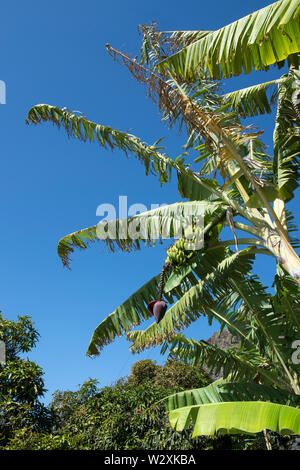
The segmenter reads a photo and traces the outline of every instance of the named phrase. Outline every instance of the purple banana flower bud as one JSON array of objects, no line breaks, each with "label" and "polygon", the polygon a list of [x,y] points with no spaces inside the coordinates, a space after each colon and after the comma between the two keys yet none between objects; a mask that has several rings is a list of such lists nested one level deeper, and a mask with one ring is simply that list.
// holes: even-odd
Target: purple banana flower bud
[{"label": "purple banana flower bud", "polygon": [[155,318],[157,324],[162,320],[165,314],[167,309],[167,305],[165,301],[161,300],[162,301],[153,301],[149,303],[147,307],[149,311],[153,314],[154,314]]}]

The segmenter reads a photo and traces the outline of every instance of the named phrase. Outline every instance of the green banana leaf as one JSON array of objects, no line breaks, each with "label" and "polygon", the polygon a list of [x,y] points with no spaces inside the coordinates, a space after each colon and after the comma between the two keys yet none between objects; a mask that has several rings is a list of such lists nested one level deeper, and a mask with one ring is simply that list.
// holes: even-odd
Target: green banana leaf
[{"label": "green banana leaf", "polygon": [[267,402],[255,401],[249,402],[249,401],[244,402],[209,403],[209,404],[189,406],[176,409],[170,412],[169,417],[170,423],[173,429],[180,431],[189,428],[192,420],[194,426],[193,433],[193,437],[203,435],[212,436],[218,434],[252,434],[260,432],[266,429],[270,430],[282,435],[295,435],[300,434],[300,409],[284,405]]},{"label": "green banana leaf", "polygon": [[286,405],[300,407],[300,396],[288,391],[252,382],[241,382],[225,381],[221,379],[203,388],[182,391],[171,395],[166,398],[168,411],[189,406],[199,405],[211,403],[218,403],[238,401],[268,401]]}]

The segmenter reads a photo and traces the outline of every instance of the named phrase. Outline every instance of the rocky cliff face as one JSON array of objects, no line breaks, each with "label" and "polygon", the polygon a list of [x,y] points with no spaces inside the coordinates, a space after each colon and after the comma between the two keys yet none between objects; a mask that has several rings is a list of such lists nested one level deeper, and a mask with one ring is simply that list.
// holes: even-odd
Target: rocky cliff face
[{"label": "rocky cliff face", "polygon": [[221,349],[229,349],[239,344],[240,339],[236,336],[232,336],[227,329],[223,329],[222,333],[218,332],[215,333],[206,341],[210,344],[217,346]]},{"label": "rocky cliff face", "polygon": [[[227,329],[224,329],[221,333],[219,332],[214,333],[206,342],[210,344],[219,347],[219,348],[224,350],[229,349],[239,344],[240,340],[238,336],[232,336]],[[216,380],[222,377],[222,375],[216,375],[214,371],[212,370],[208,370],[208,368],[204,366],[204,370],[209,373],[213,380]]]}]

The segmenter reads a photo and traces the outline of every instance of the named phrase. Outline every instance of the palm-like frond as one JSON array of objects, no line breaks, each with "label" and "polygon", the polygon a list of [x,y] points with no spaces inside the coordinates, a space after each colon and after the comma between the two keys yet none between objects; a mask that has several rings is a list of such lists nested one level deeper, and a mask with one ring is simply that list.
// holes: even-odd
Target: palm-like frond
[{"label": "palm-like frond", "polygon": [[[172,85],[168,83],[159,76],[136,62],[120,52],[107,45],[107,49],[112,56],[125,64],[136,79],[145,84],[148,88],[148,94],[158,104],[161,111],[169,113],[175,120],[180,114],[187,128],[192,130],[200,135],[208,151],[217,151],[221,166],[225,166],[229,162],[235,162],[241,168],[246,179],[253,185],[261,199],[268,209],[273,218],[278,231],[284,233],[284,230],[272,207],[262,191],[259,184],[252,176],[247,164],[243,161],[241,150],[245,144],[256,138],[260,133],[248,132],[248,128],[244,127],[226,115],[207,111],[190,99],[186,91],[185,87],[181,86],[175,79],[171,79]],[[208,188],[211,192],[225,200],[226,196],[221,192]],[[203,181],[199,177],[198,182],[204,187]],[[248,219],[249,215],[245,210],[243,215]],[[242,215],[243,210],[239,206],[239,211]],[[235,206],[231,199],[230,205]]]},{"label": "palm-like frond", "polygon": [[[240,318],[243,319],[253,317],[255,321],[259,321],[262,327],[262,324],[266,331],[272,332],[272,328],[276,328],[280,321],[273,308],[272,297],[266,290],[259,278],[253,274],[249,276],[246,276],[238,282],[232,278],[232,282],[235,292],[237,292],[242,302],[239,312]],[[258,337],[255,337],[255,343],[259,346]],[[265,344],[266,340],[265,338],[263,342]]]},{"label": "palm-like frond", "polygon": [[211,33],[211,31],[159,31],[156,24],[153,23],[148,25],[139,25],[139,29],[142,34],[141,55],[141,63],[145,62],[149,65],[151,62],[153,66],[162,60],[167,56],[176,52],[181,48],[187,46]]},{"label": "palm-like frond", "polygon": [[107,126],[101,125],[88,120],[83,116],[71,111],[66,108],[62,108],[45,104],[39,104],[30,109],[26,121],[27,124],[37,124],[43,122],[51,122],[59,128],[62,127],[70,138],[72,137],[84,142],[96,142],[101,146],[108,149],[113,150],[117,148],[123,151],[127,157],[131,153],[137,157],[142,162],[146,169],[146,173],[159,174],[162,183],[168,181],[172,165],[171,159],[156,151],[155,144],[152,146],[147,145],[138,138],[133,135],[125,133]]},{"label": "palm-like frond", "polygon": [[247,319],[249,326],[249,340],[256,344],[256,348],[262,356],[267,358],[267,361],[276,366],[277,370],[287,378],[292,386],[296,388],[298,387],[297,383],[294,379],[294,367],[290,360],[290,345],[298,331],[294,321],[291,322],[290,315],[285,309],[283,303],[277,302],[271,295],[267,293],[257,278],[253,277],[237,283],[234,279],[232,282],[243,300],[240,309],[240,314],[242,318]]},{"label": "palm-like frond", "polygon": [[113,342],[116,337],[121,335],[125,332],[141,323],[141,321],[148,319],[151,315],[147,308],[148,302],[156,298],[157,294],[159,280],[159,276],[155,276],[140,288],[103,320],[95,330],[87,352],[88,355],[97,355],[105,345]]},{"label": "palm-like frond", "polygon": [[[179,173],[188,174],[204,188],[209,190],[213,194],[226,202],[241,215],[258,226],[264,226],[267,233],[273,223],[276,230],[276,235],[282,243],[278,249],[274,249],[274,246],[267,242],[266,246],[288,271],[292,276],[300,281],[299,273],[300,265],[299,259],[292,247],[282,224],[255,175],[254,172],[244,160],[243,156],[245,144],[250,143],[259,135],[247,132],[238,122],[234,122],[223,114],[209,112],[190,99],[184,87],[172,77],[171,84],[166,82],[162,77],[147,69],[122,53],[107,45],[107,49],[112,56],[125,64],[136,79],[147,86],[149,95],[159,105],[159,109],[170,114],[176,119],[179,113],[187,127],[200,135],[207,151],[217,152],[219,160],[218,167],[228,170],[227,166],[233,163],[241,169],[244,177],[250,187],[254,189],[261,202],[261,206],[266,208],[273,220],[268,216],[264,217],[257,211],[248,211],[240,204],[236,207],[237,201],[225,191],[224,193],[217,188],[208,187],[205,181],[193,172],[185,172],[180,169]],[[248,200],[249,196],[241,181],[237,178],[235,185],[238,189],[244,201]],[[181,163],[173,162],[175,166]],[[285,254],[283,246],[287,248]]]},{"label": "palm-like frond", "polygon": [[[277,270],[277,274],[275,275],[274,284],[276,291],[273,301],[274,307],[278,311],[283,312],[285,319],[285,325],[293,325],[294,331],[293,337],[297,337],[300,333],[300,304],[299,287],[295,281],[295,280],[288,276],[283,273],[282,269],[278,267]],[[286,345],[288,344],[288,341],[285,341]]]},{"label": "palm-like frond", "polygon": [[[157,151],[156,145],[148,146],[135,136],[120,131],[109,127],[100,125],[90,121],[81,115],[73,113],[66,108],[62,109],[54,106],[44,104],[34,106],[29,112],[26,122],[29,124],[35,124],[43,122],[51,122],[59,128],[63,127],[69,137],[73,137],[83,141],[96,142],[105,148],[113,149],[117,148],[124,151],[125,155],[132,153],[142,162],[146,169],[146,174],[151,173],[158,175],[162,184],[171,179],[171,175],[172,169],[183,178],[180,181],[180,192],[190,195],[195,194],[195,190],[198,195],[197,199],[200,199],[200,191],[202,191],[202,195],[201,199],[207,199],[208,194],[212,194],[217,198],[233,205],[234,208],[243,212],[243,208],[239,206],[235,201],[230,201],[224,192],[215,184],[209,180],[200,178],[190,169],[178,160],[173,160]],[[212,117],[204,113],[205,118],[208,122]],[[203,190],[196,189],[196,185]]]},{"label": "palm-like frond", "polygon": [[171,411],[169,417],[171,426],[177,431],[181,431],[188,428],[191,422],[194,424],[193,437],[201,435],[206,435],[244,433],[256,433],[268,429],[279,434],[300,434],[300,409],[280,404],[258,401],[237,402],[212,403],[201,405],[197,405],[180,408]]},{"label": "palm-like frond", "polygon": [[[220,210],[223,205],[219,202],[203,202],[195,201],[193,202],[180,202],[160,207],[137,215],[127,219],[115,220],[100,223],[91,227],[77,231],[66,236],[61,239],[58,244],[58,253],[64,265],[69,267],[70,261],[70,255],[76,248],[85,249],[92,243],[98,241],[102,241],[110,251],[114,251],[118,249],[125,251],[139,250],[142,244],[153,246],[164,239],[176,237],[184,237],[186,229],[190,231],[189,237],[198,236],[198,242],[201,243],[202,237],[201,233],[204,216],[207,214],[213,215],[215,212],[220,214]],[[190,230],[194,227],[193,231]]]},{"label": "palm-like frond", "polygon": [[151,63],[154,65],[165,58],[168,54],[177,52],[182,47],[184,47],[204,37],[212,31],[159,31],[156,24],[152,23],[147,25],[139,25],[139,30],[142,34],[141,55],[141,63],[146,62],[147,64]]},{"label": "palm-like frond", "polygon": [[183,198],[187,198],[192,201],[198,201],[210,199],[215,199],[216,197],[212,191],[218,188],[218,184],[213,180],[208,178],[202,177],[201,179],[202,183],[205,183],[205,186],[199,184],[199,181],[196,179],[192,179],[189,175],[182,173],[178,173],[178,190]]},{"label": "palm-like frond", "polygon": [[255,116],[262,114],[271,113],[273,104],[275,104],[278,93],[278,85],[282,79],[280,79],[252,86],[231,92],[228,93],[223,96],[224,101],[228,103],[228,107],[237,112],[243,118]]},{"label": "palm-like frond", "polygon": [[298,53],[300,49],[299,22],[300,9],[298,0],[280,0],[238,20],[220,29],[209,34],[161,62],[158,66],[161,71],[170,72],[185,79],[192,79],[202,71],[207,72],[213,78],[217,79],[240,75],[243,71],[248,74],[252,70],[265,70],[272,64],[282,65],[282,62],[292,54]]},{"label": "palm-like frond", "polygon": [[274,181],[278,187],[279,197],[286,202],[293,198],[295,189],[299,186],[299,166],[300,154],[299,150],[300,134],[300,119],[296,110],[293,104],[292,97],[296,90],[300,88],[300,74],[296,75],[296,71],[290,71],[288,78],[279,84],[278,108],[275,120],[274,139],[274,152],[273,167]]},{"label": "palm-like frond", "polygon": [[179,48],[181,47],[185,47],[205,37],[213,31],[196,30],[192,30],[194,31],[168,31],[163,32],[170,35],[170,42],[174,44]]},{"label": "palm-like frond", "polygon": [[199,341],[187,338],[182,335],[176,335],[169,344],[171,358],[176,357],[182,360],[193,363],[194,365],[205,366],[212,372],[225,378],[230,376],[230,380],[235,381],[253,381],[255,377],[259,374],[260,380],[265,384],[271,385],[275,384],[280,387],[288,387],[287,381],[279,375],[277,370],[270,364],[266,368],[265,358],[258,353],[254,346],[252,349],[240,348],[235,348],[224,350],[203,340]]}]

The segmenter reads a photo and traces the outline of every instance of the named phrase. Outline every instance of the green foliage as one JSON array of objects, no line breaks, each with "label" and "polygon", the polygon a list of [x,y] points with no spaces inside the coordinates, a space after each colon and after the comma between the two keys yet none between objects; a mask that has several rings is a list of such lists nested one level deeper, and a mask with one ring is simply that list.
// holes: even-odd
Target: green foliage
[{"label": "green foliage", "polygon": [[[226,326],[232,335],[237,335],[240,339],[240,346],[225,350],[216,345],[210,344],[203,340],[198,341],[179,335],[174,336],[172,340],[165,335],[164,350],[170,349],[171,354],[186,361],[203,366],[204,364],[218,375],[228,376],[235,381],[252,381],[258,378],[264,384],[287,389],[291,387],[295,393],[299,393],[298,366],[291,361],[291,344],[299,334],[299,288],[295,282],[279,270],[275,278],[275,284],[276,290],[274,295],[270,294],[257,277],[248,275],[236,281],[232,279],[232,289],[228,288],[226,296],[220,295],[216,303],[208,305],[206,315],[212,315],[220,324],[221,330]],[[145,338],[147,331],[136,333],[140,342]],[[155,344],[155,337],[152,333],[151,344]]]},{"label": "green foliage", "polygon": [[39,400],[45,392],[42,369],[33,362],[22,358],[23,352],[29,352],[35,345],[38,339],[39,335],[33,324],[29,316],[19,316],[17,321],[10,321],[3,318],[0,313],[0,326],[1,336],[6,345],[6,364],[0,366],[0,448],[6,445],[9,439],[14,439],[24,428],[37,431],[49,431],[51,424],[51,413]]},{"label": "green foliage", "polygon": [[154,360],[146,360],[135,363],[129,377],[120,380],[113,386],[102,388],[98,388],[96,380],[91,379],[87,381],[76,391],[55,392],[50,407],[55,418],[52,433],[34,432],[26,428],[19,430],[10,441],[7,448],[12,449],[31,449],[35,450],[68,449],[80,449],[84,450],[103,449],[125,450],[136,449],[174,449],[213,448],[214,442],[201,438],[193,441],[186,434],[174,432],[169,425],[165,404],[162,399],[168,395],[170,391],[181,390],[186,386],[201,386],[210,382],[207,375],[199,369],[191,366],[186,367],[177,361],[168,362],[163,366],[157,366]]},{"label": "green foliage", "polygon": [[175,359],[169,359],[165,364],[165,365],[158,370],[155,380],[156,385],[165,388],[182,389],[186,389],[199,386],[201,387],[211,382],[211,378],[202,368],[193,366],[177,360]]},{"label": "green foliage", "polygon": [[[17,431],[5,448],[12,450],[141,450],[208,450],[231,449],[265,449],[265,442],[263,436],[249,437],[245,440],[239,437],[222,436],[218,437],[191,437],[191,427],[179,433],[170,427],[166,407],[166,398],[170,393],[190,387],[209,386],[210,380],[201,369],[175,361],[168,361],[162,366],[158,366],[152,359],[135,362],[129,377],[121,379],[113,386],[98,388],[96,379],[87,380],[77,391],[56,391],[50,406],[55,418],[51,433],[26,427]],[[271,433],[270,439],[274,448],[287,448],[290,442]]]},{"label": "green foliage", "polygon": [[76,249],[84,250],[92,243],[100,241],[105,244],[109,251],[114,252],[118,250],[127,252],[140,250],[143,245],[150,246],[154,246],[165,238],[169,238],[178,235],[178,229],[184,221],[184,215],[188,214],[195,226],[198,217],[203,217],[208,214],[212,215],[219,212],[221,206],[221,202],[214,202],[203,201],[199,202],[180,202],[157,208],[134,216],[127,219],[113,220],[109,222],[105,222],[70,234],[62,238],[58,244],[58,253],[64,265],[68,265],[71,253]]},{"label": "green foliage", "polygon": [[43,378],[42,380],[43,371],[38,365],[31,361],[19,359],[8,360],[4,366],[0,367],[1,396],[4,396],[22,403],[32,403],[45,392]]},{"label": "green foliage", "polygon": [[255,116],[260,114],[271,113],[273,104],[275,104],[278,93],[277,87],[280,82],[280,79],[252,86],[223,95],[224,100],[228,102],[228,107],[237,112],[243,118],[251,116]]},{"label": "green foliage", "polygon": [[53,413],[54,418],[55,422],[55,426],[58,427],[65,423],[69,420],[73,413],[75,408],[82,405],[89,399],[95,396],[99,391],[98,386],[98,381],[95,379],[89,379],[83,383],[79,390],[75,392],[69,391],[64,391],[62,392],[58,390],[53,394],[53,398],[50,405],[50,408]]},{"label": "green foliage", "polygon": [[279,84],[278,93],[278,103],[275,121],[274,138],[274,156],[273,163],[274,183],[277,185],[279,193],[282,199],[288,201],[293,198],[295,190],[298,186],[300,176],[299,171],[300,154],[299,149],[300,117],[297,111],[297,107],[294,105],[292,97],[300,88],[300,71],[291,68],[287,77]]},{"label": "green foliage", "polygon": [[145,360],[138,361],[131,367],[131,373],[128,378],[128,383],[132,383],[134,385],[138,385],[142,383],[146,380],[153,380],[156,376],[157,372],[159,368],[154,361],[153,361],[149,359]]},{"label": "green foliage", "polygon": [[48,450],[72,450],[72,442],[67,435],[58,435],[39,432],[32,431],[32,428],[28,428],[24,427],[23,429],[17,430],[5,448],[5,450]]},{"label": "green foliage", "polygon": [[190,79],[195,77],[197,71],[203,73],[207,72],[212,77],[217,79],[240,75],[242,73],[249,73],[253,70],[267,70],[270,64],[276,64],[279,68],[288,56],[298,52],[300,48],[299,31],[299,22],[300,8],[297,0],[280,0],[248,15],[222,28],[204,36],[158,64],[160,69],[165,71],[169,69],[174,73]]},{"label": "green foliage", "polygon": [[[179,335],[171,341],[171,352],[175,356],[201,366],[205,363],[209,368],[237,383],[215,383],[203,389],[186,391],[169,397],[170,421],[175,430],[186,429],[193,421],[194,427],[193,435],[212,435],[220,433],[255,433],[268,429],[280,434],[300,434],[299,367],[291,362],[291,345],[299,330],[299,287],[279,269],[275,279],[276,292],[273,296],[267,292],[258,279],[253,276],[234,285],[244,301],[238,305],[236,320],[231,317],[230,331],[240,332],[241,343],[238,348],[223,350],[217,346],[201,341],[196,341]],[[285,302],[288,291],[290,306]],[[287,281],[289,285],[289,292],[285,287]],[[260,384],[272,385],[266,387]]]},{"label": "green foliage", "polygon": [[162,366],[156,365],[155,361],[149,360],[145,360],[137,361],[132,367],[131,373],[128,378],[127,382],[128,384],[139,385],[146,381],[150,381],[158,387],[165,389],[183,390],[192,387],[201,387],[211,382],[210,376],[201,368],[190,365],[176,359],[170,359]]},{"label": "green foliage", "polygon": [[208,435],[208,436],[225,433],[235,434],[236,433],[257,433],[266,429],[272,430],[274,432],[285,435],[300,435],[300,409],[283,405],[259,401],[235,401],[233,402],[213,403],[190,406],[175,409],[170,412],[170,422],[172,427],[179,431],[187,429],[192,421],[194,425],[193,436]]},{"label": "green foliage", "polygon": [[85,116],[77,112],[72,112],[66,108],[61,109],[56,106],[44,104],[34,106],[29,112],[25,123],[35,125],[42,122],[50,122],[59,128],[63,127],[69,138],[74,138],[84,142],[95,142],[102,147],[112,150],[117,148],[123,151],[127,157],[131,153],[142,162],[146,170],[146,174],[160,174],[161,183],[165,182],[168,178],[168,159],[158,152],[158,149],[155,143],[151,146],[145,144],[138,138],[133,135],[125,133],[115,129],[89,121]]},{"label": "green foliage", "polygon": [[33,323],[28,315],[22,316],[18,316],[18,321],[11,321],[6,319],[2,316],[0,310],[0,338],[5,342],[6,350],[6,355],[9,360],[13,360],[17,358],[20,353],[29,352],[36,344],[40,335],[34,327]]},{"label": "green foliage", "polygon": [[283,402],[290,406],[296,406],[300,407],[300,396],[296,395],[285,390],[277,389],[252,382],[229,382],[218,381],[199,389],[186,390],[168,397],[167,402],[167,407],[169,411],[179,408],[190,406],[212,403],[230,402],[237,401],[251,401],[255,400],[266,401],[271,401],[279,404]]},{"label": "green foliage", "polygon": [[128,384],[120,384],[102,389],[94,398],[81,405],[77,405],[72,416],[65,424],[62,431],[70,436],[72,444],[81,449],[112,449],[116,450],[145,449],[171,449],[192,448],[195,444],[184,435],[174,432],[170,428],[164,404],[158,402],[166,395],[167,391],[154,385],[149,381],[138,385]]},{"label": "green foliage", "polygon": [[[93,334],[88,351],[90,355],[97,355],[104,346],[125,332],[132,343],[131,350],[136,351],[161,343],[163,353],[171,346],[171,354],[187,361],[207,365],[235,381],[247,380],[275,386],[270,395],[275,396],[278,388],[300,394],[298,372],[292,363],[290,345],[299,329],[300,258],[294,250],[295,242],[289,238],[290,220],[285,204],[292,199],[299,180],[299,130],[300,124],[299,101],[299,21],[300,9],[298,0],[280,0],[216,31],[159,33],[155,27],[141,27],[143,39],[140,63],[107,45],[109,54],[127,67],[135,79],[145,85],[149,96],[158,106],[163,118],[171,127],[175,124],[184,125],[187,132],[186,150],[196,152],[195,169],[185,162],[186,152],[173,160],[159,152],[158,141],[151,147],[136,137],[90,121],[80,114],[48,105],[36,105],[28,112],[27,123],[49,122],[64,129],[68,136],[83,141],[96,142],[104,148],[117,148],[136,156],[146,168],[146,172],[158,175],[162,184],[169,181],[173,170],[177,173],[179,194],[192,202],[176,204],[125,220],[142,225],[145,217],[160,216],[157,236],[120,238],[123,221],[117,221],[117,235],[108,228],[105,242],[111,251],[140,249],[141,241],[154,245],[154,238],[162,240],[165,227],[170,228],[169,235],[174,238],[174,210],[190,204],[195,207],[202,202],[215,208],[205,212],[202,230],[204,246],[191,256],[186,253],[183,238],[168,250],[168,264],[172,265],[165,286],[159,285],[159,296],[172,304],[159,325],[155,323],[143,331],[128,331],[150,316],[146,304],[154,299],[159,277],[153,278],[102,321]],[[137,364],[127,383],[119,383],[117,387],[99,391],[96,396],[82,403],[76,395],[78,410],[71,414],[73,395],[64,394],[56,399],[70,404],[60,409],[63,430],[71,425],[73,445],[83,448],[96,445],[92,429],[95,424],[106,432],[106,438],[97,435],[98,445],[129,449],[146,443],[138,441],[151,421],[150,416],[155,406],[145,393],[158,398],[158,376],[166,388],[177,377],[174,362],[168,375],[151,362]],[[191,404],[171,410],[171,421],[177,430],[188,429],[192,420],[195,424],[194,435],[205,434],[212,435],[219,430],[227,432],[257,432],[267,427],[277,432],[299,432],[299,410],[282,403],[254,402],[256,395],[252,386],[253,400],[244,402],[238,390],[236,402]],[[209,321],[215,320],[241,339],[240,348],[226,351],[205,342],[185,338],[177,333],[201,316],[206,315]],[[281,68],[287,58],[289,72],[276,80],[222,95],[212,79],[226,78],[255,70],[267,70],[272,63]],[[269,157],[260,138],[261,132],[254,132],[240,122],[242,118],[268,113],[277,100],[274,136],[274,155]],[[260,253],[273,256],[281,273],[276,281],[276,294],[270,295],[250,270],[255,255]],[[71,253],[77,248],[84,249],[99,238],[94,226],[67,235],[59,242],[58,252],[65,266],[69,266]],[[101,404],[101,415],[91,418],[86,408],[106,394],[118,405],[113,410],[107,402]],[[228,224],[235,239],[221,241],[221,231]],[[252,238],[237,238],[235,228],[251,234]],[[139,401],[140,392],[146,404],[144,409],[131,407]],[[252,416],[256,408],[261,414],[260,420]],[[84,433],[82,420],[88,415]],[[235,243],[237,254],[228,248]],[[138,432],[131,427],[136,419]],[[161,437],[160,445],[170,445]],[[122,394],[117,398],[114,394],[121,390]],[[240,251],[238,245],[247,245]],[[237,392],[234,385],[231,392]]]}]

